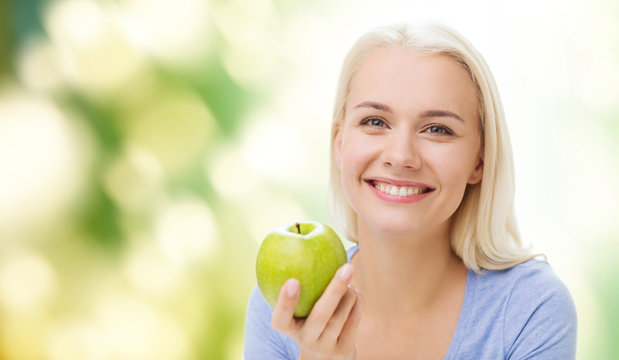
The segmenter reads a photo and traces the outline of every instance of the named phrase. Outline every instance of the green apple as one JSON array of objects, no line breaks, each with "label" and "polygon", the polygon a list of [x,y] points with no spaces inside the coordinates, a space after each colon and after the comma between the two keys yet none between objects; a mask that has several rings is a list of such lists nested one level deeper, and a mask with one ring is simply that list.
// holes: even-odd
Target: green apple
[{"label": "green apple", "polygon": [[288,224],[268,233],[263,241],[257,256],[256,267],[257,283],[264,297],[271,306],[275,307],[282,286],[288,279],[293,278],[299,280],[301,287],[300,296],[294,312],[294,317],[306,317],[333,277],[337,269],[347,261],[346,251],[340,239],[334,230],[327,226],[318,222],[307,221]]}]

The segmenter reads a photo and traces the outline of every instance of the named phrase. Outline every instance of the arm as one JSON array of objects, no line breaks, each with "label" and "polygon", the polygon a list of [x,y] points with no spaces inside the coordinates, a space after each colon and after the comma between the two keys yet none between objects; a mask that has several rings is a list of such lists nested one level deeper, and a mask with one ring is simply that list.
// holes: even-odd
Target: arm
[{"label": "arm", "polygon": [[520,277],[513,288],[505,311],[504,328],[505,349],[506,359],[514,360],[519,359],[574,359],[576,351],[576,341],[577,319],[575,307],[568,289],[545,262],[541,262],[536,266],[530,269]]},{"label": "arm", "polygon": [[292,339],[274,330],[271,326],[271,317],[273,311],[261,294],[259,289],[256,287],[250,297],[246,318],[244,345],[244,359],[247,360],[275,359],[273,360],[296,359],[299,353],[298,348]]}]

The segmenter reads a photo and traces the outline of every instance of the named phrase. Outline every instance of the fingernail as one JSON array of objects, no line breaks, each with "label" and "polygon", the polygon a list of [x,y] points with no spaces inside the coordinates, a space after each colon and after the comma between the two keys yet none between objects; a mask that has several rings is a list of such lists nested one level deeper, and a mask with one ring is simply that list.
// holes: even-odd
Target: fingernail
[{"label": "fingernail", "polygon": [[353,268],[351,264],[349,263],[345,263],[339,270],[339,277],[341,281],[346,281],[350,280],[351,276],[352,276]]},{"label": "fingernail", "polygon": [[288,296],[291,298],[295,298],[299,291],[300,285],[299,281],[295,279],[292,279],[288,281],[288,282],[286,291]]}]

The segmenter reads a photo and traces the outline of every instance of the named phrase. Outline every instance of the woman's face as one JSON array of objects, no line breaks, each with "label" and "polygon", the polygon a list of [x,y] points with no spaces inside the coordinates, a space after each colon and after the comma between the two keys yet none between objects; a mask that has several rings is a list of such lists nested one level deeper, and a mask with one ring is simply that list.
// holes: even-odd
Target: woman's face
[{"label": "woman's face", "polygon": [[382,235],[431,234],[449,227],[449,220],[460,204],[467,185],[480,182],[484,164],[479,160],[480,138],[475,88],[466,70],[458,63],[444,55],[420,55],[401,48],[385,48],[376,50],[365,59],[351,81],[351,90],[346,104],[344,121],[335,138],[335,159],[341,173],[341,179],[346,197],[362,223]]}]

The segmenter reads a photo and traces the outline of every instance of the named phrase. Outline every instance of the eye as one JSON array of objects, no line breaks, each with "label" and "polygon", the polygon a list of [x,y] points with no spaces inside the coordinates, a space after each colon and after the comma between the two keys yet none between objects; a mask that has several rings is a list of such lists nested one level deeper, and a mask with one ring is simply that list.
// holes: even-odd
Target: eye
[{"label": "eye", "polygon": [[429,125],[424,131],[434,135],[453,135],[453,132],[447,128],[443,126],[439,125]]},{"label": "eye", "polygon": [[368,126],[380,128],[387,127],[387,125],[384,120],[375,117],[371,117],[363,120],[360,124],[363,125],[368,125]]}]

